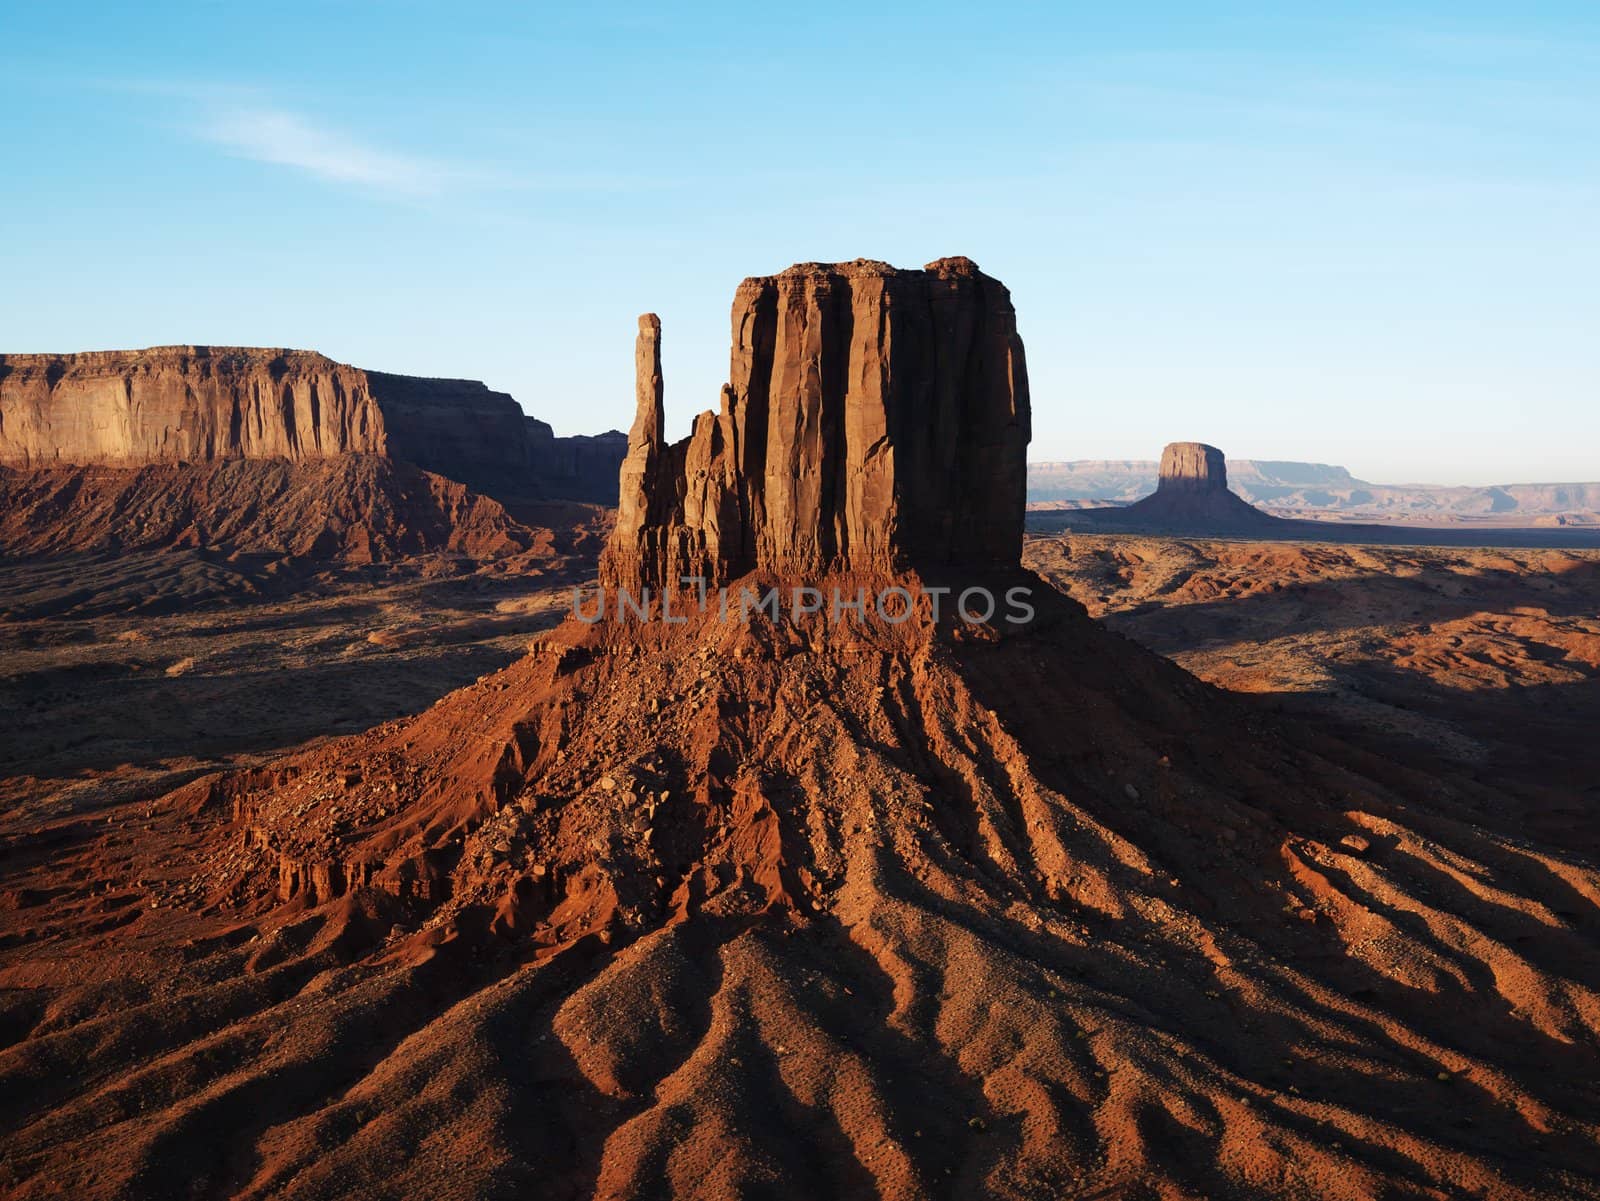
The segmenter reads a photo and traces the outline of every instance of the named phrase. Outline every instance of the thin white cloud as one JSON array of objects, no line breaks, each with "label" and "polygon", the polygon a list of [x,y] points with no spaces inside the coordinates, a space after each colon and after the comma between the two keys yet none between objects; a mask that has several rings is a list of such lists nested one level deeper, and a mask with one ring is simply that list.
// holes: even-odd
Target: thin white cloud
[{"label": "thin white cloud", "polygon": [[422,157],[388,151],[368,145],[339,132],[318,126],[294,113],[274,108],[228,109],[211,117],[200,130],[203,137],[246,159],[292,168],[331,182],[356,185],[408,196],[438,195],[450,182],[461,179],[461,172],[447,164]]},{"label": "thin white cloud", "polygon": [[[526,129],[476,120],[472,127],[479,143],[493,143],[498,161],[480,162],[407,153],[375,145],[287,107],[262,88],[240,83],[100,77],[79,81],[82,87],[175,102],[170,128],[184,137],[199,140],[242,159],[288,168],[315,179],[403,199],[423,199],[464,192],[632,193],[678,189],[700,182],[672,174],[619,172],[604,166],[550,171],[551,148],[530,146]],[[566,145],[566,157],[584,160],[584,143]]]}]

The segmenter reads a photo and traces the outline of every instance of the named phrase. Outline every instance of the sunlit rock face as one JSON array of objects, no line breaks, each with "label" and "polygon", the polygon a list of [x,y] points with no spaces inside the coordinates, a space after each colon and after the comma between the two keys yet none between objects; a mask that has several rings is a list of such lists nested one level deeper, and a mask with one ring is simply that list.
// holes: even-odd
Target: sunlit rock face
[{"label": "sunlit rock face", "polygon": [[891,570],[919,564],[1015,566],[1021,547],[1030,420],[1026,365],[1008,290],[965,258],[948,258],[911,271],[868,260],[837,264],[803,264],[740,284],[733,303],[730,374],[718,411],[701,413],[686,440],[665,444],[659,319],[641,317],[637,346],[638,409],[622,471],[618,520],[602,569],[609,582],[656,587],[688,574],[721,581],[755,569],[793,574],[832,570]]},{"label": "sunlit rock face", "polygon": [[352,454],[382,455],[494,494],[612,502],[623,440],[619,433],[557,439],[548,425],[527,416],[513,397],[472,380],[411,377],[350,367],[311,351],[244,347],[172,346],[128,351],[0,355],[0,465],[19,468],[75,466],[137,467],[267,459],[303,463]]}]

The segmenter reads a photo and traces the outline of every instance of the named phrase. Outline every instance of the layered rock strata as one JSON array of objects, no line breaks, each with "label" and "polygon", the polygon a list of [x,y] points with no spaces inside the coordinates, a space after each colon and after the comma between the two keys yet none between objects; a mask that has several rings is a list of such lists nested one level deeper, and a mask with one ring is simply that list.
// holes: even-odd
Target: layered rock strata
[{"label": "layered rock strata", "polygon": [[349,453],[389,453],[388,427],[367,374],[310,352],[242,348],[164,347],[140,351],[111,351],[64,355],[6,355],[0,358],[0,464],[21,467],[76,465],[141,466],[157,463],[204,462],[233,458],[281,458],[298,461]]},{"label": "layered rock strata", "polygon": [[542,421],[536,431],[513,397],[474,381],[409,377],[349,367],[314,352],[258,348],[175,346],[132,351],[0,356],[0,465],[23,468],[74,466],[140,467],[161,464],[273,459],[303,462],[350,454],[383,455],[492,493],[607,501],[622,450],[620,434],[601,441],[558,439]]},{"label": "layered rock strata", "polygon": [[730,375],[718,411],[699,414],[687,440],[665,443],[659,319],[643,316],[637,341],[638,407],[622,472],[618,522],[601,567],[611,585],[659,588],[687,575],[720,582],[754,569],[793,575],[832,570],[889,570],[922,564],[1015,566],[1020,554],[1030,413],[1025,359],[1008,290],[966,258],[947,258],[913,271],[874,261],[796,265],[775,276],[746,279],[733,303]]}]

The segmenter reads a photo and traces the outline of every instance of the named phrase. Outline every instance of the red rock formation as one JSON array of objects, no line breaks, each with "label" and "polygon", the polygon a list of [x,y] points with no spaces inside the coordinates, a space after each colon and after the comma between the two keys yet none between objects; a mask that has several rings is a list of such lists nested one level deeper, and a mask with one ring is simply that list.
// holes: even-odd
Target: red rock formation
[{"label": "red rock formation", "polygon": [[[1,1159],[8,1196],[134,1201],[229,1194],[291,1201],[366,1196],[595,1198],[1040,1197],[1596,1197],[1600,1170],[1596,836],[1564,793],[1555,840],[1508,794],[1430,752],[1407,764],[1217,689],[1092,622],[1078,605],[1031,576],[1040,619],[979,640],[922,617],[900,624],[721,620],[563,622],[517,662],[411,716],[153,798],[74,789],[69,804],[0,811]],[[1027,400],[1005,292],[964,265],[902,275],[860,263],[750,282],[736,305],[734,370],[722,415],[703,415],[686,443],[663,445],[657,323],[640,327],[640,412],[623,472],[621,538],[608,568],[646,578],[702,558],[719,569],[911,559],[1015,561]]]},{"label": "red rock formation", "polygon": [[239,458],[282,458],[297,461],[355,452],[386,454],[389,448],[384,420],[365,373],[309,352],[241,348],[165,347],[142,351],[0,356],[0,464],[15,466],[103,465],[126,466]]},{"label": "red rock formation", "polygon": [[423,378],[365,371],[369,387],[385,423],[389,455],[490,494],[507,497],[538,495],[543,491],[530,470],[525,414],[511,395],[491,390],[479,381]]},{"label": "red rock formation", "polygon": [[1222,492],[1227,490],[1227,478],[1225,456],[1219,448],[1196,442],[1173,442],[1163,449],[1158,484],[1158,492]]},{"label": "red rock formation", "polygon": [[733,304],[730,378],[719,411],[700,414],[687,440],[664,444],[658,319],[640,318],[638,410],[623,471],[618,523],[601,570],[609,583],[655,588],[688,574],[720,582],[754,568],[804,574],[834,569],[883,570],[920,563],[1015,566],[1020,551],[1030,417],[1025,360],[1008,291],[965,258],[949,258],[913,272],[866,259],[844,264],[799,264],[776,276],[745,279]]},{"label": "red rock formation", "polygon": [[1225,457],[1221,450],[1198,442],[1176,442],[1164,447],[1156,492],[1127,507],[1073,511],[1069,521],[1087,528],[1107,527],[1159,531],[1218,533],[1248,532],[1260,535],[1278,527],[1291,528],[1290,524],[1261,511],[1228,490]]},{"label": "red rock formation", "polygon": [[178,346],[65,355],[0,355],[0,465],[16,467],[115,466],[273,459],[303,462],[350,454],[382,454],[496,495],[608,500],[621,448],[619,437],[580,446],[554,436],[544,424],[540,438],[514,399],[474,381],[418,378],[361,370],[303,350]]},{"label": "red rock formation", "polygon": [[660,320],[653,313],[639,317],[639,331],[636,341],[636,414],[619,477],[618,524],[636,532],[641,544],[652,537],[660,518],[652,512],[652,499],[661,492],[658,482],[664,451],[664,389],[660,358]]},{"label": "red rock formation", "polygon": [[618,471],[628,444],[627,434],[615,429],[598,434],[557,437],[549,424],[534,417],[526,417],[525,424],[530,469],[545,496],[614,506],[618,500]]}]

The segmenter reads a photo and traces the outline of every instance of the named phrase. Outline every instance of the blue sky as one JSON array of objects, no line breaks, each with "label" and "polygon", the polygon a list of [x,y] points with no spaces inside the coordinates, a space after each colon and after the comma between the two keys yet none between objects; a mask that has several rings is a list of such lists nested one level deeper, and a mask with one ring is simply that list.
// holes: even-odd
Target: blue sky
[{"label": "blue sky", "polygon": [[634,316],[662,314],[669,428],[681,434],[727,376],[728,310],[737,280],[800,261],[876,257],[907,266],[964,253],[1011,286],[1030,360],[1037,458],[1154,458],[1169,439],[1211,440],[1236,457],[1329,460],[1377,481],[1475,482],[1600,479],[1600,7],[1591,3],[827,4],[529,6],[384,0],[258,4],[0,3],[0,222],[7,244],[0,350],[56,351],[186,342],[310,347],[364,367],[485,379],[567,434],[629,423]]}]

